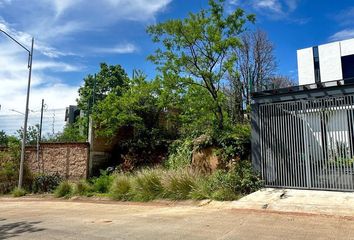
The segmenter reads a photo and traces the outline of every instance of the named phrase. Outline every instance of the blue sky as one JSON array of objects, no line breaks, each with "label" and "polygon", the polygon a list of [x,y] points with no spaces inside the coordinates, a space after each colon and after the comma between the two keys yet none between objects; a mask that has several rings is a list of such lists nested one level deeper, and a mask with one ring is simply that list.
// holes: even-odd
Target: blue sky
[{"label": "blue sky", "polygon": [[[36,41],[32,90],[30,109],[38,109],[42,98],[46,100],[48,108],[62,108],[70,104],[74,104],[77,96],[77,89],[86,75],[98,71],[100,61],[111,64],[121,64],[130,75],[133,69],[140,69],[144,71],[151,77],[156,76],[155,67],[145,59],[156,48],[145,31],[147,25],[173,18],[181,18],[187,16],[188,12],[194,12],[207,6],[206,0],[54,0],[0,0],[0,28],[9,32],[28,46],[30,42],[30,37],[34,36]],[[257,23],[249,28],[260,28],[267,32],[275,46],[279,73],[297,78],[296,67],[296,49],[307,47],[340,39],[354,37],[354,2],[350,0],[343,0],[337,1],[325,0],[226,0],[226,8],[230,11],[238,7],[242,7],[249,13],[255,13],[257,17]],[[0,103],[2,107],[0,114],[10,109],[24,110],[27,72],[26,65],[26,53],[3,36],[0,36]]]}]

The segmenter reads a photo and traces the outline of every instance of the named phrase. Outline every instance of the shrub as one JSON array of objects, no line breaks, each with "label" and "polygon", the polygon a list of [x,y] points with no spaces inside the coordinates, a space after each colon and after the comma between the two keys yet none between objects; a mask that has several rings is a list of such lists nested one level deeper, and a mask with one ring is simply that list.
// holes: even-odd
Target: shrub
[{"label": "shrub", "polygon": [[62,178],[58,173],[54,173],[56,174],[42,174],[35,176],[33,181],[32,188],[32,189],[34,193],[42,193],[53,192],[57,187],[63,179]]},{"label": "shrub", "polygon": [[115,200],[120,200],[124,201],[131,200],[133,196],[131,192],[132,188],[132,177],[131,177],[127,175],[119,174],[121,175],[117,175],[113,182],[110,191],[111,198]]},{"label": "shrub", "polygon": [[93,188],[87,181],[83,180],[76,183],[74,189],[74,193],[75,195],[84,196],[92,196],[93,194]]},{"label": "shrub", "polygon": [[132,192],[134,196],[132,200],[141,201],[148,201],[153,200],[162,196],[164,190],[163,187],[161,180],[161,175],[164,173],[160,170],[156,169],[146,169],[137,173],[137,174],[134,179],[133,184],[133,188]]},{"label": "shrub", "polygon": [[165,163],[166,167],[170,169],[179,169],[184,168],[190,165],[192,157],[193,147],[193,140],[188,138],[184,140],[177,140],[171,144],[169,151],[169,155],[167,160]]},{"label": "shrub", "polygon": [[21,197],[26,195],[26,191],[25,189],[16,187],[12,192],[12,196],[15,197]]},{"label": "shrub", "polygon": [[20,197],[25,196],[27,192],[26,191],[25,189],[16,187],[11,191],[12,196],[15,197]]},{"label": "shrub", "polygon": [[67,181],[63,181],[63,183],[62,181],[56,189],[55,192],[55,196],[58,197],[67,197],[71,195],[73,191],[72,185]]},{"label": "shrub", "polygon": [[100,193],[108,193],[114,178],[114,176],[112,175],[107,174],[107,172],[105,171],[101,171],[101,175],[98,177],[92,180],[93,188],[94,191]]},{"label": "shrub", "polygon": [[177,171],[170,171],[167,175],[166,173],[164,188],[165,186],[165,193],[164,197],[166,197],[172,199],[179,200],[188,199],[191,192],[196,186],[196,176],[191,173],[190,171],[186,170],[181,170]]}]

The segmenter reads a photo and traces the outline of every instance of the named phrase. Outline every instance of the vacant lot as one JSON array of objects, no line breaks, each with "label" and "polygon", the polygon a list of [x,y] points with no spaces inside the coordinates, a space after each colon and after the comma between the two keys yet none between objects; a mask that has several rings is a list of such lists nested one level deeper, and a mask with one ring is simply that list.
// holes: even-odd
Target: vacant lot
[{"label": "vacant lot", "polygon": [[0,203],[0,239],[131,239],[283,239],[354,239],[354,218],[302,214],[280,213],[272,212],[268,210],[260,211],[229,209],[207,206],[199,207],[192,204],[170,204],[160,203],[136,204],[105,202],[66,201],[54,200],[16,199],[9,199],[1,198]]}]

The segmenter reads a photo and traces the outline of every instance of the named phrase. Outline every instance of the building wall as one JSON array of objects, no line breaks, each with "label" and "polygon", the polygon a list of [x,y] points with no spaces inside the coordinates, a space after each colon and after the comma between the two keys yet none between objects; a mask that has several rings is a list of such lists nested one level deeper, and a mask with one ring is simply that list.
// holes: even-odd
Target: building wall
[{"label": "building wall", "polygon": [[[33,174],[45,173],[46,174],[52,174],[57,173],[65,179],[72,180],[77,180],[87,178],[88,172],[89,144],[85,143],[42,143],[40,148],[39,161],[37,161],[37,150],[35,146],[30,146],[26,147],[25,162]],[[0,151],[6,151],[6,148],[0,148]]]},{"label": "building wall", "polygon": [[[341,58],[345,56],[354,55],[354,39],[349,39],[347,40],[334,42],[317,46],[318,47],[320,68],[321,82],[325,82],[339,80],[343,79],[342,60]],[[315,83],[314,63],[313,48],[312,47],[301,49],[297,51],[298,71],[299,85],[302,85]]]},{"label": "building wall", "polygon": [[339,42],[333,42],[335,43],[331,43],[318,46],[319,51],[320,67],[321,78],[321,82],[324,82],[343,79],[342,73],[341,62],[341,51]]},{"label": "building wall", "polygon": [[312,48],[306,48],[297,51],[298,68],[299,84],[301,85],[310,84],[315,82],[314,62],[313,56],[313,52]]}]

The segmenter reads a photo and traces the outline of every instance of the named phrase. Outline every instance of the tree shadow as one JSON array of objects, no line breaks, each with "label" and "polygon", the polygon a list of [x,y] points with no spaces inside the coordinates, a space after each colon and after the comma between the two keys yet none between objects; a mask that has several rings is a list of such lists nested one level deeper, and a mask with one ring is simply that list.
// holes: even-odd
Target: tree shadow
[{"label": "tree shadow", "polygon": [[3,240],[18,236],[25,233],[32,233],[42,231],[46,229],[42,228],[39,228],[34,225],[36,225],[42,222],[38,221],[32,221],[34,222],[23,221],[11,223],[2,223],[7,220],[5,219],[0,219],[0,240]]}]

